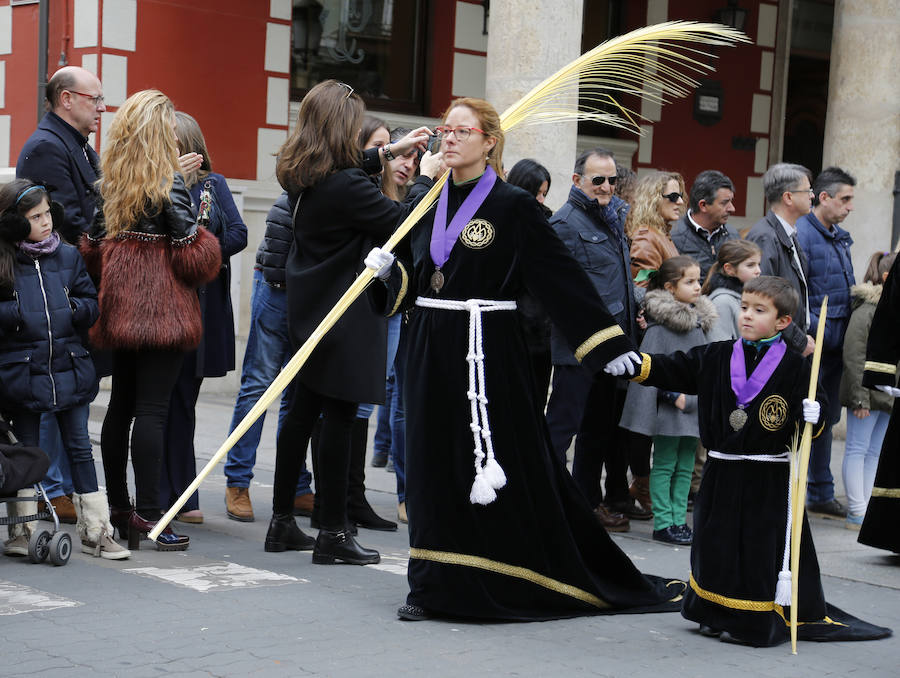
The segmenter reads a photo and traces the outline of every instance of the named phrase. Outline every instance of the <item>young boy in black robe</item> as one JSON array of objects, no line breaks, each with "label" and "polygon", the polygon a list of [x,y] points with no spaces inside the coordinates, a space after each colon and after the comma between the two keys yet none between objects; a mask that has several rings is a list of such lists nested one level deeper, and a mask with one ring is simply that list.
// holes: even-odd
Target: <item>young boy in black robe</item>
[{"label": "young boy in black robe", "polygon": [[[780,572],[789,592],[788,515],[790,467],[787,450],[799,442],[801,419],[815,423],[814,430],[820,430],[820,406],[806,399],[811,369],[810,361],[785,348],[780,331],[789,325],[798,301],[797,293],[785,279],[764,275],[745,284],[741,301],[740,328],[742,338],[735,342],[719,342],[666,356],[643,354],[640,374],[632,381],[698,396],[700,435],[709,457],[694,505],[694,537],[692,546],[690,583],[683,601],[682,616],[699,623],[702,634],[759,646],[772,646],[790,639],[790,609],[775,602]],[[887,637],[892,631],[863,622],[826,603],[809,526],[804,515],[800,559],[798,616],[800,640],[859,640]]]}]

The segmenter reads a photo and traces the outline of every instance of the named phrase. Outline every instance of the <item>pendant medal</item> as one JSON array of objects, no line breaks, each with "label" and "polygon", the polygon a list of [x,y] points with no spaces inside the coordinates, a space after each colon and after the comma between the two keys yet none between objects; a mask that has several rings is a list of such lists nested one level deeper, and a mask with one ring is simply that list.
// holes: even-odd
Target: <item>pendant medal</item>
[{"label": "pendant medal", "polygon": [[739,431],[747,423],[748,415],[743,408],[736,409],[730,414],[728,419],[729,423],[735,432]]},{"label": "pendant medal", "polygon": [[435,293],[439,293],[444,284],[444,276],[438,267],[432,275],[430,279],[430,285],[432,289]]}]

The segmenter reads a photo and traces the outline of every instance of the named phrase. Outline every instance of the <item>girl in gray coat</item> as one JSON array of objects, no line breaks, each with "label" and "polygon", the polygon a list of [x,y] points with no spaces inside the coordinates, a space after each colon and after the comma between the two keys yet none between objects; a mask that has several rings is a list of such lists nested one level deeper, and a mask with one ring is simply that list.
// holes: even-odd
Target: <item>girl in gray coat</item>
[{"label": "girl in gray coat", "polygon": [[867,341],[875,310],[881,297],[884,282],[897,255],[890,252],[876,252],[870,259],[863,283],[851,288],[851,314],[843,345],[844,368],[840,389],[841,405],[847,408],[846,448],[842,468],[843,480],[849,504],[846,525],[848,529],[859,530],[874,486],[876,470],[894,399],[886,393],[862,386]]},{"label": "girl in gray coat", "polygon": [[707,295],[715,307],[718,317],[709,335],[709,341],[735,340],[741,338],[738,323],[742,290],[745,283],[760,275],[761,250],[755,243],[741,239],[724,242],[718,252],[716,263],[712,266],[702,289],[702,294]]},{"label": "girl in gray coat", "polygon": [[[687,503],[695,452],[699,437],[696,396],[664,391],[631,383],[628,389],[621,422],[622,428],[653,437],[653,464],[650,476],[650,493],[654,515],[653,540],[684,545],[691,543],[692,532],[686,523]],[[652,279],[644,303],[648,326],[640,351],[647,353],[669,353],[688,350],[708,342],[707,336],[717,317],[713,304],[701,293],[699,264],[690,257],[678,256],[664,261]]]}]

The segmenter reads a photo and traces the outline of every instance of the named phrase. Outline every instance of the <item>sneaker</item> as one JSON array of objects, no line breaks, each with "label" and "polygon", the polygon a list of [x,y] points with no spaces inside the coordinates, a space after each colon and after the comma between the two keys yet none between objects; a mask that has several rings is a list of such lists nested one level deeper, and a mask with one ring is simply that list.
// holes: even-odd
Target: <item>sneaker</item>
[{"label": "sneaker", "polygon": [[830,500],[823,502],[808,503],[806,508],[807,512],[819,514],[827,518],[832,517],[847,518],[847,510],[835,497]]},{"label": "sneaker", "polygon": [[28,556],[28,538],[22,534],[6,541],[4,548],[4,555],[11,556]]},{"label": "sneaker", "polygon": [[126,559],[130,557],[131,552],[114,541],[104,528],[100,534],[97,542],[92,541],[85,537],[81,537],[81,552],[96,557],[112,560]]},{"label": "sneaker", "polygon": [[859,514],[855,514],[848,512],[846,519],[845,527],[850,530],[859,531],[863,522],[865,515],[864,513]]}]

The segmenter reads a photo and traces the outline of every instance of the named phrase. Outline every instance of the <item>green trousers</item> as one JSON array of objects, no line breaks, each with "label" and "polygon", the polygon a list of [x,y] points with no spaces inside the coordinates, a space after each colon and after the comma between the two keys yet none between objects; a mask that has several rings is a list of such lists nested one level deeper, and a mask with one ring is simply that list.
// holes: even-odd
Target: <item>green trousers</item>
[{"label": "green trousers", "polygon": [[653,461],[650,477],[650,493],[653,509],[655,530],[661,530],[673,525],[686,524],[687,501],[690,488],[695,455],[698,439],[694,437],[653,436]]}]

